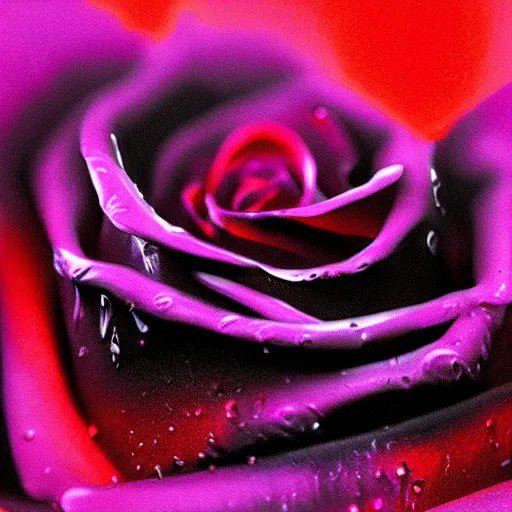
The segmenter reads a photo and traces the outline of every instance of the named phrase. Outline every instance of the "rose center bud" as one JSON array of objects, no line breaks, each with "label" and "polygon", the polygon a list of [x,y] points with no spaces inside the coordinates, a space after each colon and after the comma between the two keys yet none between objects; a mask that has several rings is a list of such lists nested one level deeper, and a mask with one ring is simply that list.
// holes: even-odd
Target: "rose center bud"
[{"label": "rose center bud", "polygon": [[316,166],[308,149],[296,132],[277,123],[259,123],[240,128],[229,136],[220,149],[211,167],[206,180],[205,189],[206,198],[213,199],[220,207],[240,212],[256,212],[310,205],[315,197],[316,175]]},{"label": "rose center bud", "polygon": [[292,207],[296,205],[300,199],[301,190],[286,164],[280,157],[262,153],[242,162],[238,168],[228,177],[223,181],[218,194],[218,201],[220,205],[228,207],[236,211],[254,212]]}]

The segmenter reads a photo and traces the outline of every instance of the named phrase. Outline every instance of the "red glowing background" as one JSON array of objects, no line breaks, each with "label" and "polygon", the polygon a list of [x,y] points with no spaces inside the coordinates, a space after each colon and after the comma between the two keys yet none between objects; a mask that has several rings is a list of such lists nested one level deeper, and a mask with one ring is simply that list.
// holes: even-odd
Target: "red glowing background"
[{"label": "red glowing background", "polygon": [[433,140],[442,137],[457,118],[512,78],[512,46],[507,35],[512,32],[512,3],[493,0],[451,1],[431,0],[427,3],[417,0],[292,0],[136,0],[89,0],[93,4],[115,13],[127,28],[146,32],[154,39],[161,39],[170,33],[180,12],[186,9],[193,10],[201,19],[216,25],[264,27],[284,37],[296,46],[308,52],[353,89],[424,137]]}]

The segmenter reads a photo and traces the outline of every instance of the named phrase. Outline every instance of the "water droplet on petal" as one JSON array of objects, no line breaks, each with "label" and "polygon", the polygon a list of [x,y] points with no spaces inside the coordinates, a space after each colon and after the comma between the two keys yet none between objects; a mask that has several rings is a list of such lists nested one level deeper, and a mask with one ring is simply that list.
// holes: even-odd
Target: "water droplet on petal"
[{"label": "water droplet on petal", "polygon": [[421,494],[423,492],[425,484],[424,480],[417,480],[413,482],[412,486],[413,492],[417,495]]},{"label": "water droplet on petal", "polygon": [[110,343],[110,349],[112,362],[115,368],[119,369],[120,364],[120,360],[121,350],[119,338],[116,327],[114,326]]},{"label": "water droplet on petal", "polygon": [[185,462],[177,456],[173,456],[174,464],[179,467],[183,467],[185,464]]},{"label": "water droplet on petal", "polygon": [[147,333],[149,329],[148,325],[144,323],[137,313],[133,311],[131,312],[135,322],[138,329],[141,333]]},{"label": "water droplet on petal", "polygon": [[436,207],[438,207],[443,215],[446,213],[445,210],[442,205],[439,198],[439,191],[441,187],[441,183],[437,174],[437,173],[434,168],[431,168],[431,178],[433,194],[435,202]]},{"label": "water droplet on petal", "polygon": [[346,508],[346,512],[360,512],[360,509],[358,505],[356,504],[351,504]]},{"label": "water droplet on petal", "polygon": [[499,288],[498,291],[495,292],[495,296],[498,297],[498,298],[503,296],[506,295],[507,291],[506,287],[506,283],[502,283]]},{"label": "water droplet on petal", "polygon": [[443,303],[443,307],[447,313],[453,310],[458,306],[457,302],[455,302],[447,300]]},{"label": "water droplet on petal", "polygon": [[100,299],[100,335],[102,339],[105,339],[108,328],[113,315],[112,305],[110,301],[106,295],[101,294]]},{"label": "water droplet on petal", "polygon": [[237,419],[239,416],[239,411],[237,402],[234,400],[229,400],[225,405],[225,409],[226,417],[229,419]]},{"label": "water droplet on petal", "polygon": [[161,480],[163,478],[162,469],[161,471],[161,466],[159,464],[155,465],[155,468],[154,468],[157,474],[158,479]]},{"label": "water droplet on petal", "polygon": [[411,384],[411,380],[410,377],[406,376],[403,376],[402,378],[402,382],[405,386],[409,386]]},{"label": "water droplet on petal", "polygon": [[170,431],[168,432],[173,432],[175,431],[175,427],[173,426],[169,426],[168,430]]},{"label": "water droplet on petal", "polygon": [[153,299],[153,304],[160,310],[165,310],[170,308],[173,304],[173,299],[167,295],[162,293],[158,293],[160,294],[155,295]]},{"label": "water droplet on petal", "polygon": [[403,463],[397,468],[396,473],[399,478],[402,478],[406,476],[409,472],[409,470],[406,464],[407,463]]},{"label": "water droplet on petal", "polygon": [[32,429],[30,429],[26,431],[23,437],[25,441],[29,442],[33,440],[35,437],[35,431]]},{"label": "water droplet on petal", "polygon": [[237,321],[240,317],[237,315],[227,315],[220,320],[218,324],[218,328],[219,330],[223,330],[227,328],[230,325]]},{"label": "water droplet on petal", "polygon": [[256,457],[254,456],[250,456],[247,461],[249,465],[254,465],[256,462]]},{"label": "water droplet on petal", "polygon": [[115,134],[111,133],[110,136],[112,145],[117,162],[120,167],[124,169],[124,167],[121,155],[118,144],[117,138],[116,138]]},{"label": "water droplet on petal", "polygon": [[75,285],[75,304],[73,314],[73,322],[76,324],[84,318],[84,312],[81,300],[80,295],[79,287]]},{"label": "water droplet on petal", "polygon": [[427,235],[427,246],[431,254],[434,256],[436,255],[438,246],[438,236],[435,232],[431,230]]},{"label": "water droplet on petal", "polygon": [[197,408],[194,413],[194,416],[197,417],[201,416],[202,414],[202,410],[201,408]]},{"label": "water droplet on petal", "polygon": [[214,465],[210,465],[209,468],[208,468],[210,472],[214,472],[216,470],[216,466]]},{"label": "water droplet on petal", "polygon": [[370,512],[380,512],[383,508],[383,500],[380,498],[376,498],[368,503],[367,506],[367,510]]},{"label": "water droplet on petal", "polygon": [[116,159],[119,166],[123,169],[124,169],[124,167],[123,160],[121,156],[121,152],[119,150],[119,144],[117,143],[117,139],[115,135],[112,132],[110,135],[110,141],[112,142],[112,146],[114,150],[114,154],[116,155]]},{"label": "water droplet on petal", "polygon": [[88,428],[88,433],[91,438],[94,438],[99,432],[98,428],[95,425],[91,424]]},{"label": "water droplet on petal", "polygon": [[88,348],[85,346],[81,346],[79,350],[78,357],[81,358],[87,355],[88,353]]},{"label": "water droplet on petal", "polygon": [[119,194],[113,194],[108,200],[105,205],[105,210],[106,214],[110,217],[114,217],[121,213],[125,213],[129,211],[128,204],[123,203],[123,199],[117,195]]},{"label": "water droplet on petal", "polygon": [[320,121],[324,120],[328,117],[328,113],[327,109],[323,106],[319,106],[315,108],[313,112],[313,116],[316,120]]},{"label": "water droplet on petal", "polygon": [[159,268],[159,253],[156,247],[145,240],[135,236],[132,237],[141,255],[145,270],[149,274],[155,274]]},{"label": "water droplet on petal", "polygon": [[311,336],[309,333],[305,333],[301,335],[299,339],[299,345],[302,347],[306,348],[312,344]]}]

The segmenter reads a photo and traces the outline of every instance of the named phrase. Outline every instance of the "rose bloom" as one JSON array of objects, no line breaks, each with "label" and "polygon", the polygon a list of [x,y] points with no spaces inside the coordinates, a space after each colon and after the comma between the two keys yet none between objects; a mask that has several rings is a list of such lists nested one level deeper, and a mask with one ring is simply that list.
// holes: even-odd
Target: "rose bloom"
[{"label": "rose bloom", "polygon": [[[9,3],[2,18],[4,55],[0,150],[3,173],[0,213],[0,296],[2,388],[0,506],[7,510],[124,511],[423,511],[509,479],[512,466],[512,413],[508,346],[512,228],[510,158],[512,150],[511,87],[503,89],[463,119],[439,145],[422,141],[338,84],[329,81],[315,63],[264,34],[214,29],[184,13],[171,39],[156,44],[123,30],[109,15],[75,0],[46,5]],[[505,508],[508,486],[467,501],[476,510]]]}]

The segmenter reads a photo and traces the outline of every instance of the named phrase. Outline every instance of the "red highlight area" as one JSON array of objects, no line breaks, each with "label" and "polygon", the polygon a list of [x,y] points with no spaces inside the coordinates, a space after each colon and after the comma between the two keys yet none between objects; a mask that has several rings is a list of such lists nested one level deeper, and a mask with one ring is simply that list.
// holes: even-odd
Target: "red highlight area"
[{"label": "red highlight area", "polygon": [[116,15],[127,29],[135,31],[144,31],[156,40],[162,39],[170,33],[173,27],[178,13],[182,4],[171,0],[89,0],[92,5],[102,8]]},{"label": "red highlight area", "polygon": [[498,86],[510,79],[510,73],[507,69],[496,70],[498,76],[490,77],[486,74],[493,59],[493,42],[508,11],[492,0],[456,1],[433,0],[427,3],[414,0],[373,0],[367,3],[356,0],[344,0],[340,2],[320,2],[325,27],[336,49],[347,83],[361,94],[427,138],[435,140],[443,136],[454,120]]},{"label": "red highlight area", "polygon": [[[2,337],[2,361],[5,374],[3,378],[7,419],[13,451],[19,465],[20,477],[25,490],[33,497],[40,499],[53,499],[71,485],[87,484],[92,485],[110,484],[114,475],[121,480],[118,472],[92,440],[87,427],[76,406],[63,371],[53,317],[53,307],[50,292],[52,284],[40,261],[45,250],[27,226],[17,226],[6,219],[0,219],[0,294]],[[33,428],[34,441],[28,443],[20,438],[25,424]],[[46,482],[42,476],[41,465],[50,467],[51,476]],[[30,451],[33,446],[37,446],[39,451]],[[28,465],[27,460],[39,461]]]}]

